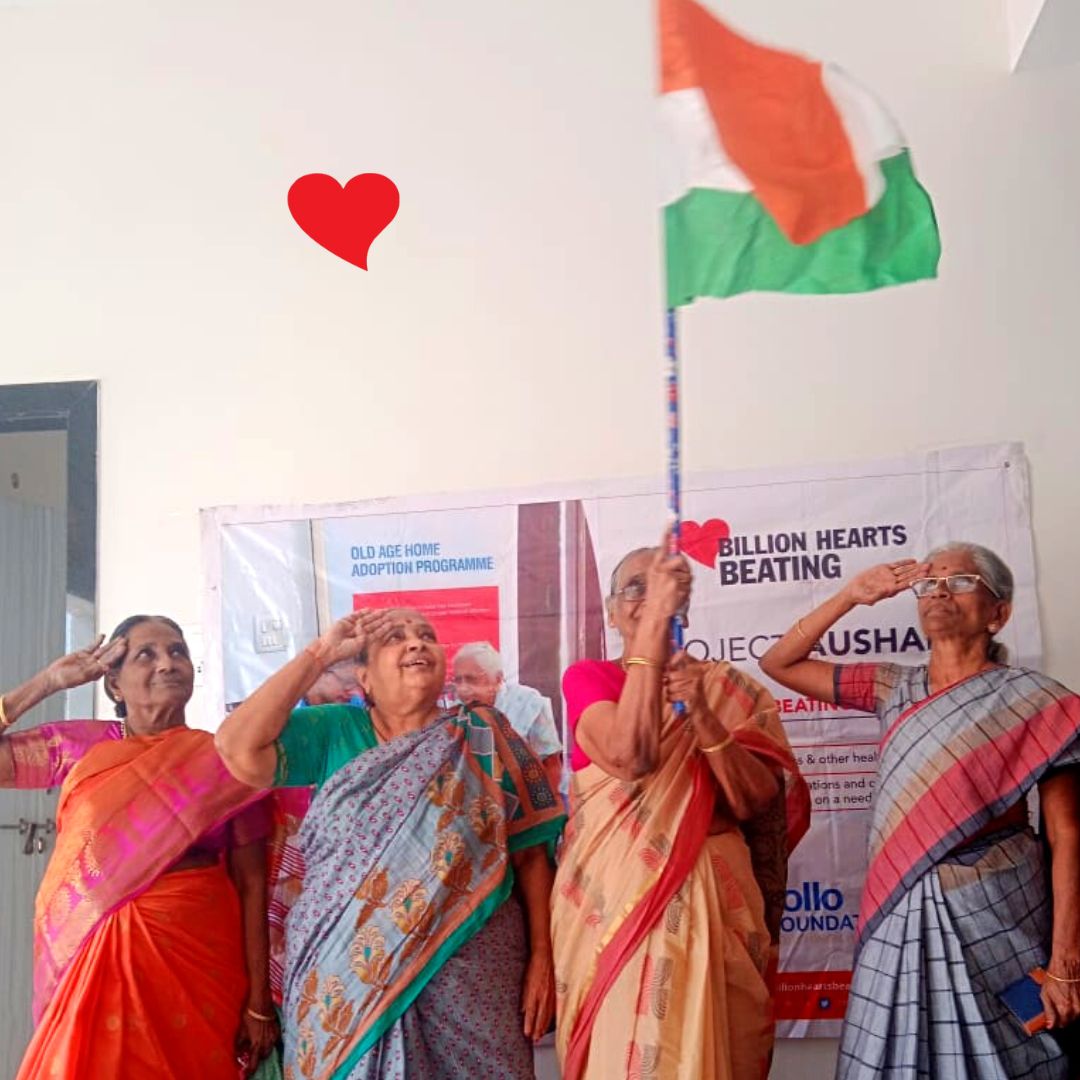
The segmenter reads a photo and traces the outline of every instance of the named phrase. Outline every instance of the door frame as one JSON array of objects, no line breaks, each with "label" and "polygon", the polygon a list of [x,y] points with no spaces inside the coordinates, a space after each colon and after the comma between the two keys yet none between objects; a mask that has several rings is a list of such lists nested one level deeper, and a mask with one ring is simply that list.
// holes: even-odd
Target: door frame
[{"label": "door frame", "polygon": [[67,551],[66,590],[93,606],[95,626],[97,618],[98,524],[98,383],[94,381],[61,382],[0,385],[0,434],[43,431],[65,431],[67,464]]}]

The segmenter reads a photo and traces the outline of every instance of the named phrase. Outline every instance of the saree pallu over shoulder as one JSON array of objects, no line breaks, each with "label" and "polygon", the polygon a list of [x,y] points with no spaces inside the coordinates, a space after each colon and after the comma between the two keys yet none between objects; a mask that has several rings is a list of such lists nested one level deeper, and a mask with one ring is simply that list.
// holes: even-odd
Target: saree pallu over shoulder
[{"label": "saree pallu over shoulder", "polygon": [[498,712],[461,710],[427,728],[372,747],[335,772],[316,793],[299,835],[306,866],[303,891],[289,915],[285,985],[286,1060],[291,1077],[344,1078],[405,1012],[443,964],[480,930],[508,895],[513,881],[508,855],[517,849],[554,840],[563,825],[562,808],[540,765]]},{"label": "saree pallu over shoulder", "polygon": [[[809,794],[786,740],[772,698],[764,689],[728,664],[716,664],[708,673],[705,690],[709,708],[743,746],[783,772],[784,784],[773,805],[745,830],[708,837],[719,790],[708,764],[683,721],[667,710],[662,726],[659,769],[641,781],[621,781],[592,764],[574,774],[572,812],[553,896],[553,931],[559,1013],[557,1042],[565,1079],[616,1074],[612,1054],[618,1054],[626,1075],[718,1077],[737,1075],[716,1064],[717,1044],[731,1033],[715,1030],[719,1014],[738,1010],[737,1000],[754,1001],[744,1034],[751,1071],[756,1077],[767,1060],[772,1033],[765,976],[775,953],[772,927],[778,932],[785,885],[787,855],[809,825]],[[716,977],[747,989],[742,997],[732,989],[724,1008],[712,998]],[[604,1062],[590,1062],[591,1046],[601,1030]],[[738,924],[730,950],[723,935]],[[612,1039],[608,1029],[617,1026],[621,1034]]]},{"label": "saree pallu over shoulder", "polygon": [[720,663],[707,689],[710,708],[732,733],[738,744],[771,765],[781,777],[781,789],[771,804],[739,827],[749,848],[754,875],[764,897],[766,920],[774,946],[778,946],[787,888],[787,864],[790,854],[809,829],[811,814],[810,791],[791,750],[774,700],[765,688],[729,664]]},{"label": "saree pallu over shoulder", "polygon": [[1080,698],[1050,678],[1022,667],[1000,667],[983,672],[935,694],[903,711],[882,740],[870,842],[870,861],[860,910],[859,939],[864,940],[926,872],[957,847],[969,841],[1006,810],[1023,798],[1051,768],[1080,764]]},{"label": "saree pallu over shoulder", "polygon": [[145,890],[201,837],[266,794],[236,781],[223,765],[209,733],[181,728],[157,736],[104,741],[93,746],[72,768],[62,786],[57,811],[58,830],[55,849],[38,892],[35,908],[34,972],[34,1017],[37,1022],[66,970],[106,916]]}]

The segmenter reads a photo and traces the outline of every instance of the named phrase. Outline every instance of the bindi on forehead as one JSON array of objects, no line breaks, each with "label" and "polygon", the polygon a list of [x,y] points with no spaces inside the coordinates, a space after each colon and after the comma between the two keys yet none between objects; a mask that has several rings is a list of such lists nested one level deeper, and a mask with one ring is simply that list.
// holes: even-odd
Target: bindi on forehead
[{"label": "bindi on forehead", "polygon": [[434,629],[428,620],[421,616],[410,614],[391,615],[387,628],[387,632],[412,628],[418,631],[427,630],[434,634]]},{"label": "bindi on forehead", "polygon": [[971,557],[965,554],[958,553],[953,555],[945,555],[935,558],[930,565],[930,575],[944,576],[955,573],[977,573],[976,567]]}]

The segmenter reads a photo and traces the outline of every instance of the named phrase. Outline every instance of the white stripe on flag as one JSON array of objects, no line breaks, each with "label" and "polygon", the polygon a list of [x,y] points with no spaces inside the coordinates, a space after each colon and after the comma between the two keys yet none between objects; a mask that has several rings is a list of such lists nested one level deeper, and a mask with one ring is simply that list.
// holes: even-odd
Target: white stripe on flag
[{"label": "white stripe on flag", "polygon": [[822,64],[822,83],[838,112],[850,143],[854,160],[863,178],[868,208],[876,204],[885,193],[885,181],[878,162],[893,157],[906,147],[906,142],[899,127],[885,108],[873,95],[834,64]]},{"label": "white stripe on flag", "polygon": [[[709,188],[749,194],[753,189],[747,177],[729,158],[719,138],[703,92],[697,87],[662,94],[659,99],[661,135],[660,183],[661,205],[670,205],[694,188]],[[825,63],[822,67],[823,86],[837,110],[850,144],[854,161],[864,181],[868,208],[884,195],[885,185],[879,162],[894,156],[906,147],[904,136],[890,114],[872,94],[835,65]]]},{"label": "white stripe on flag", "polygon": [[742,193],[752,192],[752,186],[743,172],[729,159],[720,142],[703,91],[697,87],[662,94],[659,99],[661,136],[661,205],[666,206],[676,201],[694,188],[710,188]]}]

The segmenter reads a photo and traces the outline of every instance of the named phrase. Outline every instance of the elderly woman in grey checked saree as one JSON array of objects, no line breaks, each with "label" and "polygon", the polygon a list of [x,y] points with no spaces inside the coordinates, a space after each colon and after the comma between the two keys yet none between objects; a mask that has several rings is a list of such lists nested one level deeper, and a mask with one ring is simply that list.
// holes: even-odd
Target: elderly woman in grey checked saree
[{"label": "elderly woman in grey checked saree", "polygon": [[[996,554],[976,544],[951,543],[931,553],[924,562],[901,560],[866,570],[793,626],[762,659],[763,672],[803,695],[879,716],[882,735],[870,838],[869,867],[861,904],[856,957],[837,1073],[842,1079],[939,1077],[955,1080],[1061,1080],[1078,1075],[1068,1049],[1080,1011],[1080,698],[1042,673],[1008,664],[996,637],[1012,613],[1013,575]],[[817,642],[837,620],[856,608],[896,596],[909,588],[916,593],[921,628],[931,644],[928,664],[913,667],[890,663],[834,664],[812,657]],[[1029,1036],[998,995],[1037,967],[1045,971],[1041,994],[1048,1029]],[[1029,826],[1026,797],[1037,788],[1044,827],[1041,841]]]}]

